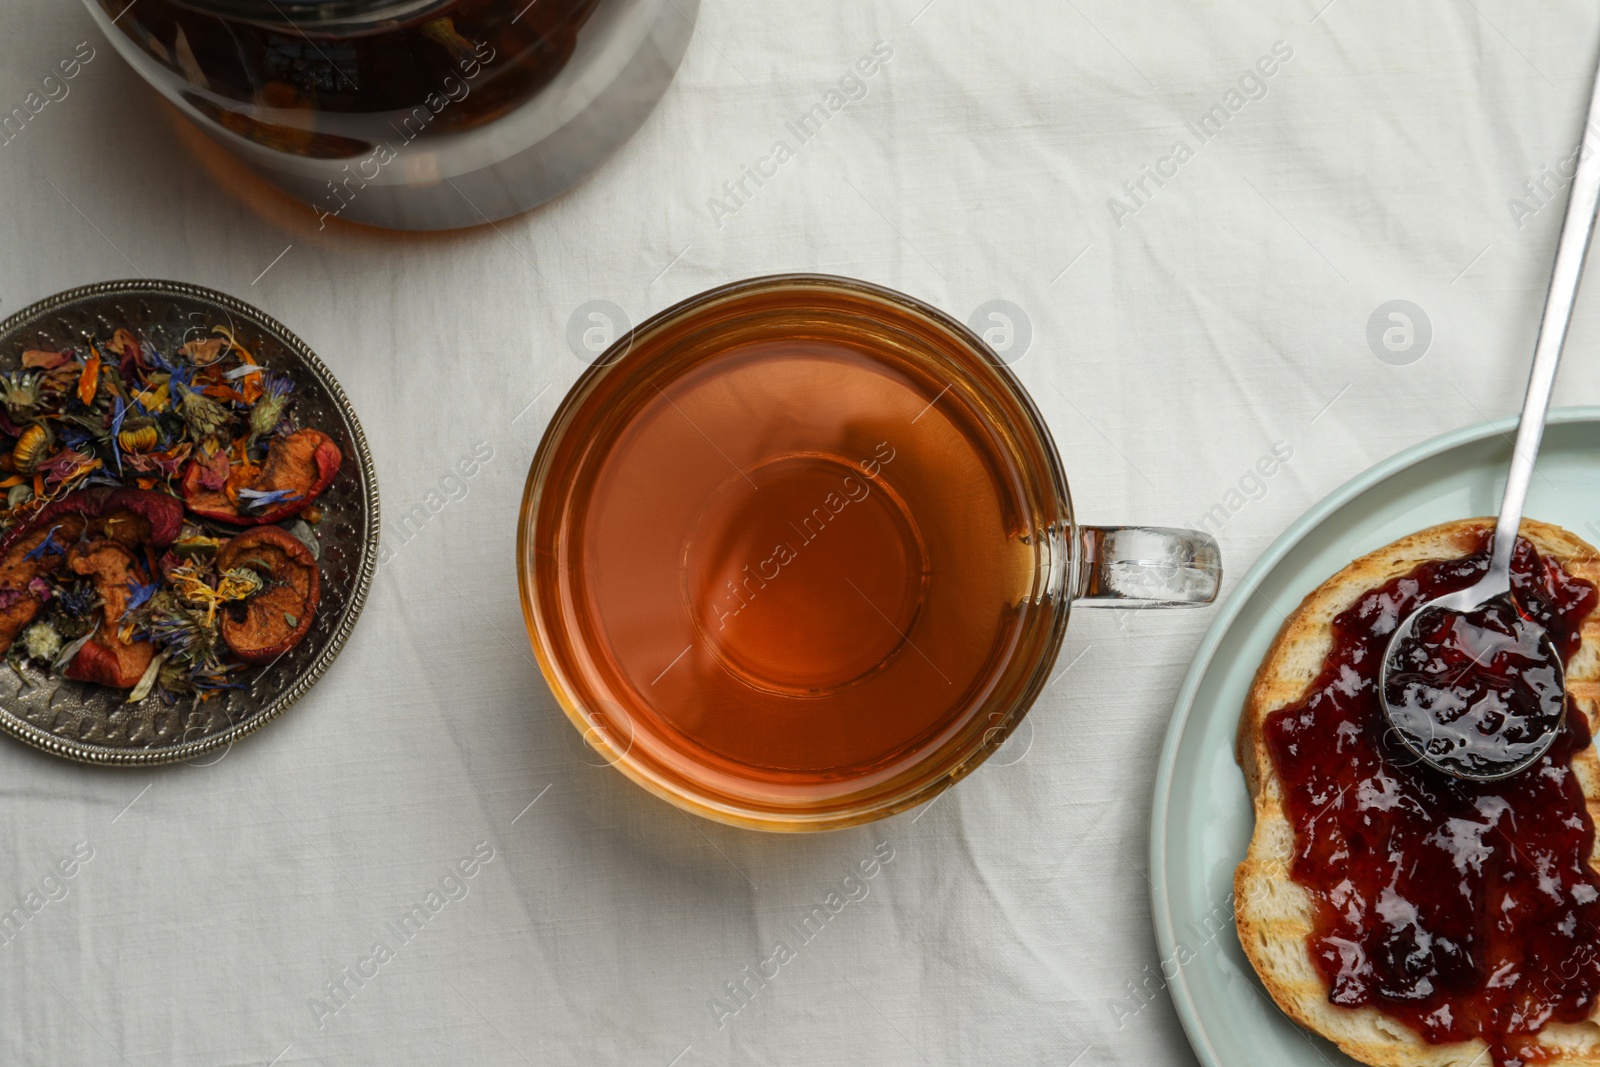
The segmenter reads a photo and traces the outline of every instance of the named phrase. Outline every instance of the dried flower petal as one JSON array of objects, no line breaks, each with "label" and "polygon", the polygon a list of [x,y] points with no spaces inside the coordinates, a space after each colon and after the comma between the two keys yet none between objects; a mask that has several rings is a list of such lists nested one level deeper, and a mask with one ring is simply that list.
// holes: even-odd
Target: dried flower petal
[{"label": "dried flower petal", "polygon": [[49,370],[68,362],[70,358],[67,354],[57,351],[35,350],[26,350],[22,353],[21,364],[24,369],[38,369]]},{"label": "dried flower petal", "polygon": [[184,356],[197,366],[204,367],[216,362],[225,354],[230,342],[224,337],[214,337],[201,340],[192,340],[179,347],[178,354]]},{"label": "dried flower petal", "polygon": [[125,328],[119,328],[114,331],[110,343],[106,346],[121,359],[136,359],[141,351],[141,344],[137,337],[129,330]]},{"label": "dried flower petal", "polygon": [[92,405],[97,391],[100,379],[101,359],[99,352],[94,352],[85,364],[77,386],[77,395],[80,401],[86,406]]}]

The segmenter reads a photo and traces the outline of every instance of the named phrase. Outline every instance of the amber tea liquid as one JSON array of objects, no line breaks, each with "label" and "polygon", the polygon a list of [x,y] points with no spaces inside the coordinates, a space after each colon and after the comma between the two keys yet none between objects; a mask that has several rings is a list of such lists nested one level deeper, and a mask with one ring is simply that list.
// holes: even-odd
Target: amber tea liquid
[{"label": "amber tea liquid", "polygon": [[[967,393],[886,352],[881,337],[844,323],[711,332],[668,347],[661,356],[633,351],[639,374],[619,364],[584,405],[595,421],[585,432],[569,431],[572,482],[562,487],[561,508],[541,508],[563,531],[536,554],[533,579],[541,602],[560,614],[559,670],[617,752],[682,775],[708,790],[726,789],[790,804],[833,796],[902,774],[921,758],[971,731],[1017,647],[1025,607],[1038,582],[1038,560],[1018,498],[1023,477],[1001,442],[976,416]],[[642,381],[653,360],[678,372]]]}]

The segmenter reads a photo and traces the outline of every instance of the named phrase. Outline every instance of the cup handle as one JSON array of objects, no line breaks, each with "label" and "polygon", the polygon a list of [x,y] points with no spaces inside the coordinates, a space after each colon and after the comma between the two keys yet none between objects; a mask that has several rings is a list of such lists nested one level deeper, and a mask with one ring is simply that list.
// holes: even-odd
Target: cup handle
[{"label": "cup handle", "polygon": [[1206,605],[1216,600],[1222,575],[1221,553],[1217,540],[1204,532],[1173,528],[1080,526],[1079,531],[1080,559],[1074,605],[1131,609]]}]

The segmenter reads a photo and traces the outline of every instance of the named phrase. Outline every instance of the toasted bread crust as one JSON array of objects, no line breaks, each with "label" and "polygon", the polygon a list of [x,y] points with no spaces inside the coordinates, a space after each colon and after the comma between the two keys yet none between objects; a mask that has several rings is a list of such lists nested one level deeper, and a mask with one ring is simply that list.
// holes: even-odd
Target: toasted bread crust
[{"label": "toasted bread crust", "polygon": [[[1308,947],[1312,916],[1311,895],[1289,876],[1295,833],[1282,808],[1282,788],[1265,745],[1263,726],[1266,716],[1302,698],[1319,674],[1332,644],[1331,621],[1367,592],[1429,560],[1457,558],[1477,551],[1495,524],[1491,518],[1446,523],[1410,535],[1352,562],[1312,592],[1284,623],[1255,676],[1239,722],[1236,754],[1251,794],[1255,825],[1247,856],[1235,871],[1234,916],[1242,948],[1275,1002],[1292,1020],[1338,1045],[1348,1055],[1373,1067],[1461,1067],[1488,1062],[1483,1040],[1430,1045],[1402,1022],[1374,1008],[1348,1009],[1328,1003],[1328,987],[1313,964]],[[1567,688],[1594,731],[1600,724],[1600,611],[1598,607],[1582,623],[1582,643],[1567,665]],[[1562,528],[1526,519],[1519,530],[1545,557],[1557,559],[1568,573],[1600,586],[1600,552]],[[1600,1021],[1593,1017],[1581,1024],[1548,1024],[1539,1034],[1540,1043],[1551,1050],[1550,1064],[1600,1067]],[[1600,819],[1600,760],[1593,745],[1574,756],[1573,769],[1583,790],[1591,820]],[[1600,872],[1599,839],[1589,865]]]}]

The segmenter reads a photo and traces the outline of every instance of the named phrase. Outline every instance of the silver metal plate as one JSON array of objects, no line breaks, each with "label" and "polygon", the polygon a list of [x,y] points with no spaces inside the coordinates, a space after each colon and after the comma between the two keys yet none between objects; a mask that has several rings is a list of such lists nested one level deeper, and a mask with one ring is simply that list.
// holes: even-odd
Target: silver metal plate
[{"label": "silver metal plate", "polygon": [[379,514],[375,470],[365,436],[343,390],[320,359],[278,321],[222,293],[181,283],[142,280],[108,282],[70,290],[38,302],[0,322],[0,372],[18,369],[23,350],[82,346],[91,338],[109,339],[115,328],[126,327],[166,352],[214,325],[227,325],[261,364],[288,373],[296,383],[295,415],[300,424],[326,432],[344,452],[340,473],[317,502],[324,516],[315,528],[321,541],[321,598],[315,622],[300,644],[273,663],[241,673],[242,689],[223,691],[204,701],[186,697],[170,705],[158,693],[130,705],[121,690],[57,678],[30,664],[18,673],[0,666],[0,730],[49,753],[78,761],[111,765],[147,765],[186,760],[226,746],[267,724],[307,692],[331,665],[356,623],[377,565]]}]

